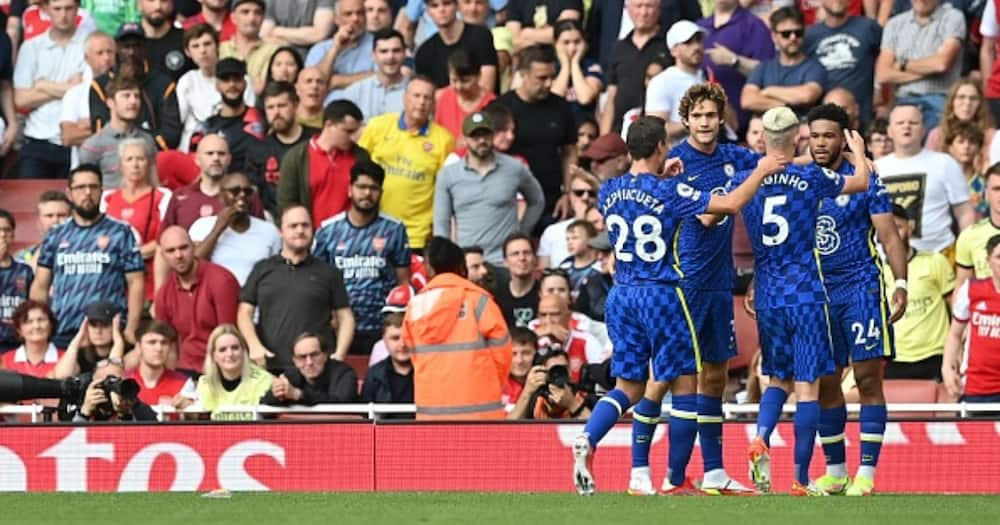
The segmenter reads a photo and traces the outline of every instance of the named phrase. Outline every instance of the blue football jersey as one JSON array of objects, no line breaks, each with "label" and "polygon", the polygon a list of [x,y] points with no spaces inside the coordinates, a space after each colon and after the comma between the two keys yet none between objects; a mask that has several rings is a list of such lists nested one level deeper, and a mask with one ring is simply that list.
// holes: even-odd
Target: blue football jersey
[{"label": "blue football jersey", "polygon": [[621,285],[678,284],[683,274],[677,255],[677,236],[681,220],[685,217],[706,213],[711,194],[696,189],[682,181],[680,177],[664,178],[647,173],[637,175],[626,173],[604,183],[599,191],[598,204],[604,217],[615,258],[615,282]]},{"label": "blue football jersey", "polygon": [[[15,259],[9,267],[0,267],[0,345],[9,346],[17,341],[16,330],[12,323],[12,317],[17,308],[28,298],[34,275],[30,266]],[[0,346],[0,351],[10,349],[4,346]]]},{"label": "blue football jersey", "polygon": [[[757,309],[776,308],[823,302],[827,300],[821,273],[819,257],[816,248],[816,225],[821,200],[826,197],[834,197],[842,191],[845,179],[840,174],[814,165],[804,166],[789,165],[784,171],[766,177],[757,193],[743,210],[743,215],[753,249],[755,261],[755,301]],[[748,178],[751,172],[745,171],[736,175],[731,184],[735,186]]]},{"label": "blue football jersey", "polygon": [[100,300],[106,300],[116,304],[123,313],[122,318],[126,316],[126,290],[125,274],[145,270],[136,231],[127,223],[103,215],[96,223],[84,228],[71,219],[49,231],[43,240],[38,258],[38,266],[52,270],[53,288],[51,306],[59,325],[58,334],[62,336],[73,336],[83,322],[85,306]]},{"label": "blue football jersey", "polygon": [[[826,198],[821,203],[816,226],[816,246],[821,258],[824,282],[830,286],[867,279],[880,279],[880,263],[875,241],[875,230],[870,219],[872,215],[892,213],[892,203],[888,192],[876,174],[872,174],[867,192]],[[844,161],[837,171],[842,175],[851,176],[854,172],[853,165]]]},{"label": "blue football jersey", "polygon": [[347,211],[325,220],[316,234],[313,255],[319,259],[341,270],[356,322],[356,331],[367,333],[380,333],[382,329],[381,309],[384,305],[388,294],[397,283],[396,268],[410,266],[410,249],[404,224],[397,219],[381,214],[371,223],[364,227],[356,227],[348,220]]},{"label": "blue football jersey", "polygon": [[[732,262],[732,234],[733,222],[727,217],[713,227],[706,227],[695,217],[688,217],[683,220],[680,232],[678,249],[684,285],[688,289],[711,290],[731,290],[735,283],[735,272]],[[718,195],[725,194],[730,180],[737,172],[754,169],[761,155],[746,148],[732,144],[719,144],[712,154],[706,154],[693,148],[686,139],[671,150],[668,156],[680,158],[684,164],[683,181],[698,190]]]}]

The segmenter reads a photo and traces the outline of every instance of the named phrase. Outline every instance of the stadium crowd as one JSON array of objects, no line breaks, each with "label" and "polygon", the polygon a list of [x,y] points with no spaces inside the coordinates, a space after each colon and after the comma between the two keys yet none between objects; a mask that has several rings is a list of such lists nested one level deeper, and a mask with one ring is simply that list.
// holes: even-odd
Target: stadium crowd
[{"label": "stadium crowd", "polygon": [[[85,375],[86,395],[63,414],[76,420],[152,417],[151,405],[199,406],[215,418],[248,416],[215,411],[223,405],[415,402],[423,418],[586,418],[610,385],[608,362],[613,349],[604,320],[605,300],[614,282],[614,252],[596,199],[601,185],[629,168],[628,128],[644,114],[662,117],[670,144],[683,144],[692,126],[680,103],[688,89],[707,81],[722,86],[727,102],[719,141],[764,153],[762,112],[787,105],[801,118],[797,154],[810,155],[807,111],[824,102],[841,106],[865,137],[876,170],[892,197],[899,235],[908,243],[908,308],[895,325],[895,359],[885,364],[885,379],[938,381],[939,399],[1000,402],[1000,137],[1000,64],[995,61],[1000,22],[995,2],[923,0],[336,0],[0,0],[7,32],[0,34],[0,153],[4,159],[0,207],[0,368],[57,380]],[[754,348],[741,336],[739,365],[721,379],[726,399],[757,402],[764,383]],[[737,215],[732,254],[737,276],[733,291],[740,305],[755,267],[746,232]],[[12,188],[31,179],[50,179],[31,214]],[[135,380],[139,398],[112,412],[100,407],[123,399],[107,377]],[[848,400],[859,394],[849,374],[842,385]],[[754,322],[737,311],[737,331]]]}]

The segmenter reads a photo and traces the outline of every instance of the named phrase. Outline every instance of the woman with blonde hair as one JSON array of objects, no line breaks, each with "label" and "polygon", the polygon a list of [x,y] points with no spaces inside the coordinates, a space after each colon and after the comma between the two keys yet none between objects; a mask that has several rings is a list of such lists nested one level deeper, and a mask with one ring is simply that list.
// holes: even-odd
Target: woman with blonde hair
[{"label": "woman with blonde hair", "polygon": [[[939,126],[929,132],[926,142],[926,149],[947,153],[945,138],[953,135],[955,127],[964,122],[973,124],[985,133],[983,145],[990,146],[996,131],[986,104],[982,89],[979,83],[964,77],[954,84],[947,97]],[[986,155],[977,155],[978,158]]]},{"label": "woman with blonde hair", "polygon": [[146,141],[141,138],[126,138],[119,143],[118,148],[120,163],[121,185],[118,189],[107,190],[102,197],[101,210],[109,216],[130,224],[138,234],[140,239],[140,250],[146,265],[145,280],[145,297],[147,301],[152,301],[155,295],[152,264],[158,245],[157,241],[161,223],[166,213],[172,193],[169,189],[159,186],[155,162],[155,152],[151,151]]},{"label": "woman with blonde hair", "polygon": [[269,392],[274,378],[270,373],[251,362],[246,340],[234,324],[221,324],[209,336],[203,369],[204,373],[198,380],[197,391],[201,407],[210,412],[212,420],[253,420],[252,413],[221,413],[217,411],[219,407],[235,405],[253,407],[259,405],[261,398]]}]

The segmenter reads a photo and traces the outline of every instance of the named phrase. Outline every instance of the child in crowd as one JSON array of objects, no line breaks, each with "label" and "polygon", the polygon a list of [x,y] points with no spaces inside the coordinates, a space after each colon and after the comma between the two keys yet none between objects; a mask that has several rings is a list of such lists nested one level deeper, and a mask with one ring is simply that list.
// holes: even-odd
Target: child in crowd
[{"label": "child in crowd", "polygon": [[579,291],[589,278],[598,274],[597,261],[597,252],[589,246],[589,240],[597,235],[597,230],[593,224],[585,219],[573,221],[567,228],[567,248],[570,256],[563,260],[559,267],[567,271],[570,277],[571,297],[575,301]]}]

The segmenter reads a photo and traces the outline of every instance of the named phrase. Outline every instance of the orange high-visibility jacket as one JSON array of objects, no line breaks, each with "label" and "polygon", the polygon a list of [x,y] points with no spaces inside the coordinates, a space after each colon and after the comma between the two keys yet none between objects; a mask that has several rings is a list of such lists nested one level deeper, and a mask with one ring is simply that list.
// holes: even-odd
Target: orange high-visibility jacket
[{"label": "orange high-visibility jacket", "polygon": [[456,274],[446,273],[435,276],[408,304],[402,328],[404,341],[411,350],[414,370],[414,400],[419,420],[461,420],[502,419],[506,416],[501,399],[503,386],[507,380],[512,360],[512,342],[503,314],[488,292]]}]

